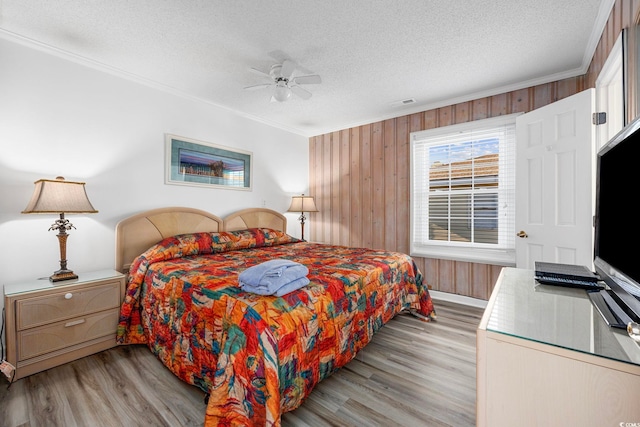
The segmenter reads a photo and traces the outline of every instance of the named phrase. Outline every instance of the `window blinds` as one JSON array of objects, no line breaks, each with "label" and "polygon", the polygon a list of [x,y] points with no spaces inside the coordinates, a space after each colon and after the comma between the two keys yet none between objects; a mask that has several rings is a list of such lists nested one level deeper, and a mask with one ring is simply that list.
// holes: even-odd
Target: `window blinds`
[{"label": "window blinds", "polygon": [[511,115],[414,133],[411,138],[412,170],[412,219],[411,223],[412,253],[429,255],[435,245],[439,254],[455,253],[455,248],[462,248],[466,250],[464,258],[469,258],[469,249],[486,253],[474,257],[497,258],[512,257],[515,245],[515,115]]}]

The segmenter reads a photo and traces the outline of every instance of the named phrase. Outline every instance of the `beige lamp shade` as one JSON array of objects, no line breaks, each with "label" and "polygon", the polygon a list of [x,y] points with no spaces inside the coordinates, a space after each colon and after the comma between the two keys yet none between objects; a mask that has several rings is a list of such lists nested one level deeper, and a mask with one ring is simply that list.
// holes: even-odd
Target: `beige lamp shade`
[{"label": "beige lamp shade", "polygon": [[33,213],[97,213],[87,196],[84,182],[65,181],[63,177],[58,177],[54,180],[42,179],[35,182],[35,189],[31,199],[22,213],[26,214]]},{"label": "beige lamp shade", "polygon": [[315,204],[313,196],[305,196],[304,194],[300,196],[292,196],[292,200],[288,212],[319,212]]}]

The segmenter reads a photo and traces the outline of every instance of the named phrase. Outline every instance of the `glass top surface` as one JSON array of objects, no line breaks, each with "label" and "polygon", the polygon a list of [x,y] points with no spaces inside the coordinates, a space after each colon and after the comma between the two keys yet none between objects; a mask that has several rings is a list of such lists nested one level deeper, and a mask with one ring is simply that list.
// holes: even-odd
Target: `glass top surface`
[{"label": "glass top surface", "polygon": [[589,299],[586,290],[541,284],[534,280],[534,270],[505,268],[502,273],[502,281],[495,297],[494,304],[487,323],[487,330],[568,349],[634,364],[640,365],[640,347],[628,335],[626,330],[609,327]]},{"label": "glass top surface", "polygon": [[120,278],[124,275],[114,270],[106,269],[104,270],[78,273],[78,279],[68,280],[56,282],[51,282],[48,277],[44,277],[11,284],[4,284],[4,294],[7,296],[28,292],[55,289],[64,289],[65,286],[76,285],[79,283],[115,278]]}]

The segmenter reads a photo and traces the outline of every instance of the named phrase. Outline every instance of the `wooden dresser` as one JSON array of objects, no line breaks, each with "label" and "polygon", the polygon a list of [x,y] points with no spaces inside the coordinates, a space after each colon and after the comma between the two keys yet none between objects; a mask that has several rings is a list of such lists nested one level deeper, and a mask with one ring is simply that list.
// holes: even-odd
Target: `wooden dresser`
[{"label": "wooden dresser", "polygon": [[114,270],[104,270],[79,274],[79,279],[53,283],[46,279],[4,285],[4,291],[6,318],[7,361],[16,367],[15,380],[50,368],[116,346],[115,338],[120,307],[125,291],[125,276]]},{"label": "wooden dresser", "polygon": [[477,332],[477,426],[499,427],[504,426],[595,426],[640,425],[640,347],[621,329],[610,329],[590,302],[585,290],[537,284],[532,270],[504,268],[501,272]]}]

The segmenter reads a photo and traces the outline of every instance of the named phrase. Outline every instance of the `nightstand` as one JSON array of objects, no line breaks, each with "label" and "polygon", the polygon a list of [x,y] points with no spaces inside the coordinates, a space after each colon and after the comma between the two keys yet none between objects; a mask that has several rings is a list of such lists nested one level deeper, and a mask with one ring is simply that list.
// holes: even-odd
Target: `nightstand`
[{"label": "nightstand", "polygon": [[119,318],[120,305],[123,300],[125,291],[125,276],[114,270],[102,270],[80,274],[78,279],[52,283],[47,278],[4,285],[4,291],[6,318],[6,338],[7,360],[17,368],[14,379],[18,379],[112,347],[116,346],[115,336]]}]

